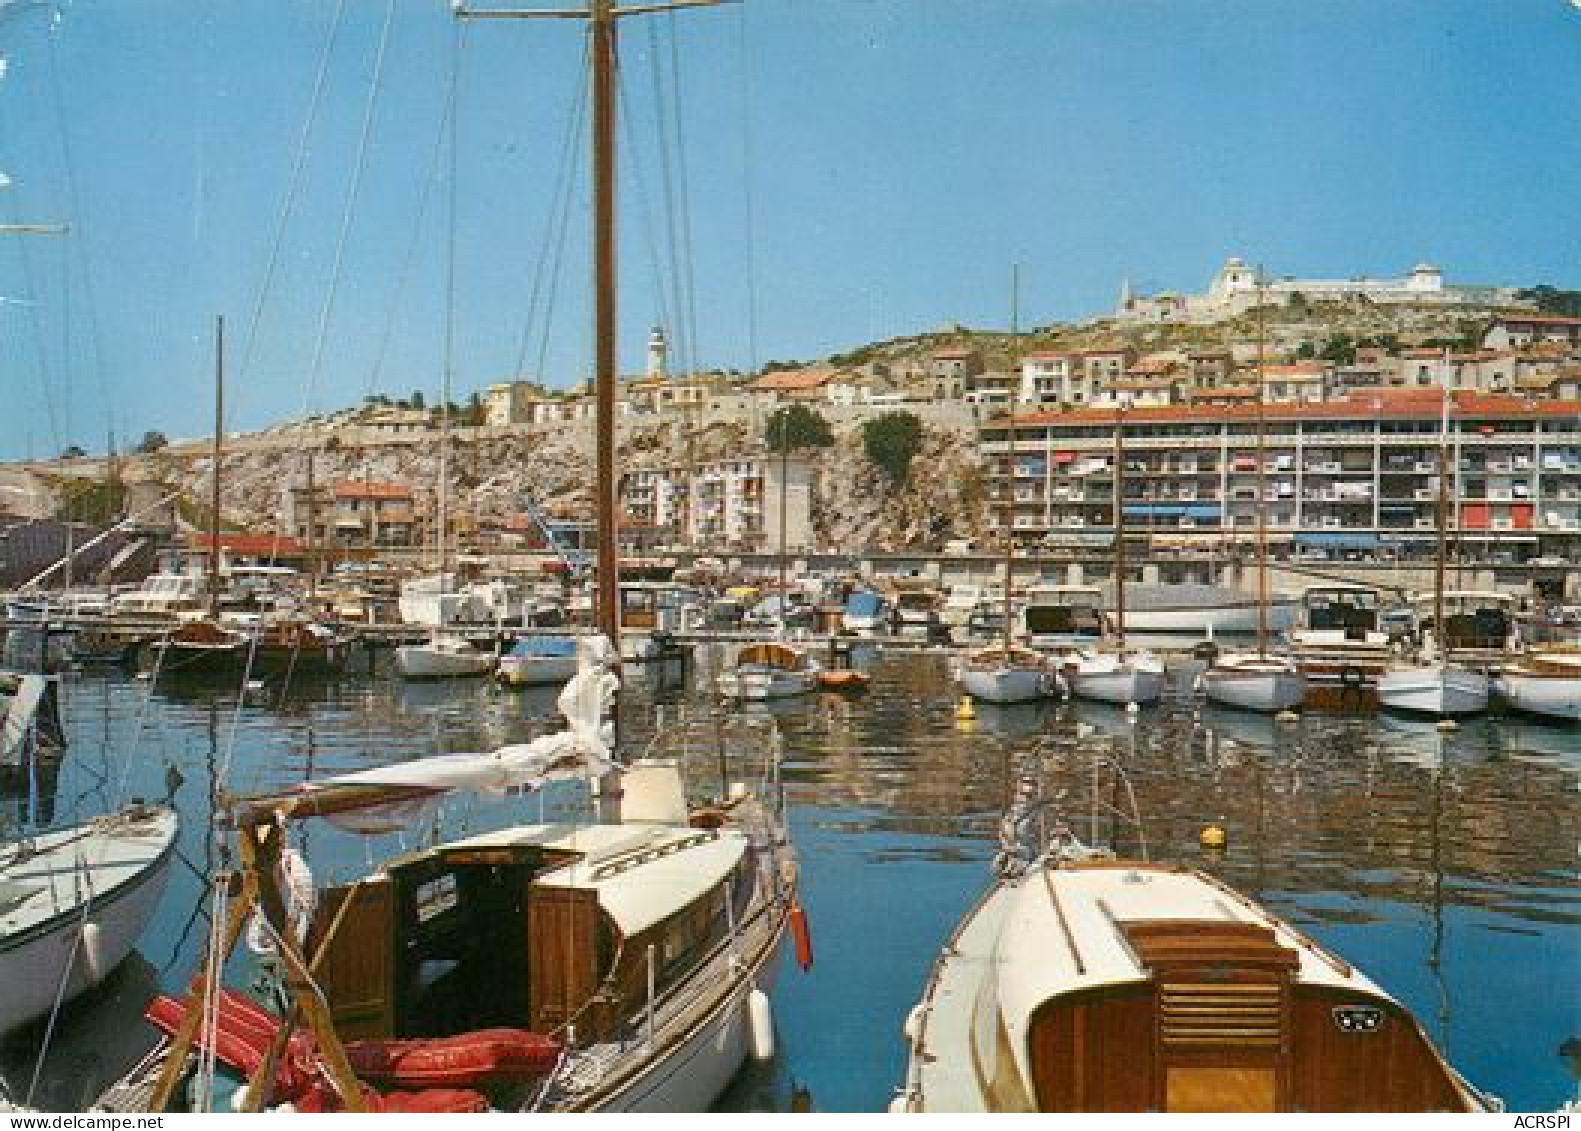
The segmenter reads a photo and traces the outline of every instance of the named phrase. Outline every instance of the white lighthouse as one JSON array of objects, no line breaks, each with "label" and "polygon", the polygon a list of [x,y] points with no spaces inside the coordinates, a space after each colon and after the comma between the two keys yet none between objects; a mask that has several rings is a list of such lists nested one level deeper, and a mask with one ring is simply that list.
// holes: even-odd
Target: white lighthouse
[{"label": "white lighthouse", "polygon": [[662,327],[654,326],[650,334],[647,347],[647,364],[646,375],[648,379],[665,379],[666,375],[667,342]]}]

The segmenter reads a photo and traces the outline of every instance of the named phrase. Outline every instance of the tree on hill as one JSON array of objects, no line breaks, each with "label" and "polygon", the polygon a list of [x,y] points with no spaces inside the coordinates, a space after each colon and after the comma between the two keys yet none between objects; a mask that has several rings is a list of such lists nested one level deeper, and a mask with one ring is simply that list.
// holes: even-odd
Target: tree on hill
[{"label": "tree on hill", "polygon": [[922,428],[920,419],[910,412],[889,412],[868,421],[863,426],[864,449],[868,458],[888,475],[893,485],[900,485],[907,481],[912,459],[920,448]]},{"label": "tree on hill", "polygon": [[1560,289],[1548,284],[1540,284],[1533,287],[1519,291],[1517,297],[1524,300],[1535,301],[1540,313],[1570,317],[1581,317],[1581,291]]},{"label": "tree on hill", "polygon": [[794,404],[777,409],[769,418],[765,427],[765,441],[771,451],[778,452],[808,447],[827,447],[833,443],[833,436],[828,422],[818,413],[806,405]]},{"label": "tree on hill", "polygon": [[150,454],[168,445],[168,440],[163,432],[156,430],[150,430],[145,432],[142,439],[132,450],[137,454]]}]

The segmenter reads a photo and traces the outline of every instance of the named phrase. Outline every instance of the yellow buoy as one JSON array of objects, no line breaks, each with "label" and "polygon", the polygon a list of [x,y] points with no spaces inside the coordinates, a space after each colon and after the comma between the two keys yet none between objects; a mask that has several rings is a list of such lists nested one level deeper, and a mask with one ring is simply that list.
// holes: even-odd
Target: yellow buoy
[{"label": "yellow buoy", "polygon": [[963,695],[958,702],[956,710],[956,717],[960,720],[968,720],[975,719],[976,715],[974,702],[971,696]]},{"label": "yellow buoy", "polygon": [[1223,827],[1215,824],[1210,824],[1202,829],[1199,835],[1199,842],[1204,849],[1215,850],[1220,850],[1226,847],[1227,841],[1227,834]]}]

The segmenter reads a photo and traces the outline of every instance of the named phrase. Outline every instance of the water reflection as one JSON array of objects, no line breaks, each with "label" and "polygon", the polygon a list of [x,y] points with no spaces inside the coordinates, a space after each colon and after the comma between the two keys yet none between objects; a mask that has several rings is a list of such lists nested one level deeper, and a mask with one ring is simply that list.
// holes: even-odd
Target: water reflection
[{"label": "water reflection", "polygon": [[[1574,846],[1581,840],[1581,731],[1505,719],[1474,719],[1449,736],[1406,719],[1305,716],[1293,724],[1184,701],[1130,715],[1118,708],[1083,701],[977,707],[975,720],[956,718],[957,692],[941,655],[861,649],[852,661],[873,675],[866,697],[813,695],[768,706],[786,738],[786,772],[819,964],[805,977],[787,962],[775,1000],[781,1057],[741,1079],[724,1106],[752,1110],[882,1110],[903,1070],[901,1026],[946,935],[985,886],[1009,781],[1030,752],[1043,749],[1053,788],[1080,797],[1082,753],[1107,752],[1127,765],[1151,856],[1196,862],[1269,906],[1363,968],[1427,1020],[1471,1077],[1523,1110],[1552,1109],[1570,1093],[1569,1075],[1554,1049],[1581,1029],[1574,985],[1581,984]],[[62,701],[71,743],[53,794],[62,821],[94,813],[127,795],[164,796],[174,773],[184,818],[178,865],[159,916],[140,948],[156,980],[169,989],[189,977],[208,924],[204,880],[224,849],[205,829],[216,789],[276,789],[303,779],[446,750],[484,749],[529,739],[552,727],[556,688],[504,689],[489,681],[407,684],[382,667],[374,674],[238,697],[233,689],[164,687],[104,673],[68,675]],[[709,702],[720,650],[700,650],[682,687],[645,668],[630,670],[621,698],[622,725],[635,746],[683,705]],[[513,818],[572,815],[585,809],[585,796],[561,791],[522,801],[449,803],[439,815],[451,833]],[[318,878],[331,882],[403,846],[401,837],[367,842],[318,826],[309,830]],[[61,1033],[76,1040],[97,1021],[121,1039],[143,1040],[141,1023],[85,1004]],[[75,1061],[45,1071],[59,1103],[70,1106],[81,1083]],[[1229,840],[1221,855],[1204,857],[1197,836],[1208,821],[1224,826]],[[12,1044],[0,1056],[12,1087],[33,1068]],[[433,835],[433,826],[409,833],[406,842]]]}]

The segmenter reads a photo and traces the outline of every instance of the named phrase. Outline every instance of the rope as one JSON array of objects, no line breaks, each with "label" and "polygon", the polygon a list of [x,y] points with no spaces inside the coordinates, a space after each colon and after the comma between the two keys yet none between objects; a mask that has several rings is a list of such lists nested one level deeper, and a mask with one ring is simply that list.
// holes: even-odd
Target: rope
[{"label": "rope", "polygon": [[755,281],[755,210],[753,190],[753,149],[752,145],[750,68],[747,62],[747,4],[738,5],[738,65],[741,83],[741,154],[743,183],[745,287],[747,314],[748,373],[756,373],[758,369],[757,321],[757,295]]}]

